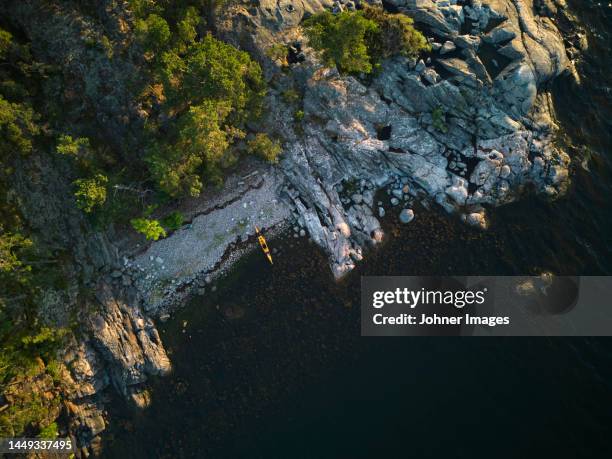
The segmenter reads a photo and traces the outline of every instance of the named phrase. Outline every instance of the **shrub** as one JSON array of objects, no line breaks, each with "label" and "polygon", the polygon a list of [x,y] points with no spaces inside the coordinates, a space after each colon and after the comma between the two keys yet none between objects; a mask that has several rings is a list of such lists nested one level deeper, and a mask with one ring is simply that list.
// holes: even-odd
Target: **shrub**
[{"label": "shrub", "polygon": [[50,375],[55,383],[57,384],[61,383],[62,379],[61,364],[57,360],[53,359],[46,364],[45,369],[46,373]]},{"label": "shrub", "polygon": [[129,7],[133,12],[136,17],[143,17],[148,13],[155,11],[156,12],[160,12],[161,10],[160,6],[156,4],[156,0],[128,0]]},{"label": "shrub", "polygon": [[340,72],[355,73],[370,73],[380,60],[399,54],[414,57],[422,51],[430,50],[430,46],[424,36],[414,28],[412,19],[402,14],[392,14],[385,12],[382,8],[365,6],[363,10],[333,14],[328,11],[315,15],[303,22],[312,47],[321,52],[323,60],[326,65],[335,65]]},{"label": "shrub", "polygon": [[174,231],[180,228],[184,222],[184,218],[181,212],[175,211],[170,214],[162,219],[161,223],[166,230],[170,231]]},{"label": "shrub", "polygon": [[324,11],[309,18],[304,23],[305,31],[313,48],[321,52],[322,58],[326,65],[335,66],[342,72],[353,73],[363,72],[367,73],[371,72],[372,68],[365,40],[366,34],[375,32],[378,26],[374,21],[364,18],[362,11],[352,12],[342,12],[335,15],[328,11]]},{"label": "shrub", "polygon": [[77,206],[85,212],[90,214],[95,208],[104,204],[107,196],[106,185],[108,181],[107,177],[101,174],[96,174],[93,178],[79,179],[73,182],[76,188],[75,194]]},{"label": "shrub", "polygon": [[100,45],[103,50],[104,50],[106,55],[108,59],[112,59],[114,52],[113,46],[109,38],[105,35],[103,35],[100,40]]},{"label": "shrub", "polygon": [[436,107],[432,112],[432,123],[435,129],[443,133],[448,133],[448,128],[446,124],[446,115],[441,107]]},{"label": "shrub", "polygon": [[177,24],[178,35],[180,39],[183,43],[191,43],[195,41],[197,35],[197,31],[196,29],[200,22],[200,17],[197,8],[193,7],[189,7],[182,13],[181,18]]},{"label": "shrub", "polygon": [[56,422],[53,422],[48,425],[40,430],[38,437],[44,439],[53,439],[57,438],[58,434],[58,426]]},{"label": "shrub", "polygon": [[287,46],[281,43],[277,43],[267,48],[265,52],[266,56],[270,58],[274,62],[279,64],[284,67],[288,65],[287,57],[288,55],[288,51]]},{"label": "shrub", "polygon": [[0,28],[0,59],[4,59],[7,56],[12,45],[12,36],[9,32],[5,30]]},{"label": "shrub", "polygon": [[154,51],[152,52],[163,50],[165,46],[168,42],[171,36],[170,29],[167,22],[160,16],[156,14],[149,14],[146,19],[140,19],[135,22],[135,33],[137,41],[148,51]]},{"label": "shrub", "polygon": [[146,154],[146,161],[152,178],[161,190],[172,197],[187,195],[196,196],[201,192],[204,181],[215,184],[222,183],[222,169],[232,163],[235,157],[230,148],[234,139],[245,137],[241,127],[248,121],[258,118],[261,112],[261,105],[266,87],[260,66],[246,53],[216,39],[208,33],[199,41],[188,41],[196,39],[195,28],[198,18],[195,10],[188,10],[179,24],[184,40],[181,44],[165,51],[160,58],[157,71],[163,84],[167,111],[176,115],[168,130],[161,139],[154,139]]},{"label": "shrub", "polygon": [[31,153],[33,137],[39,133],[39,128],[36,122],[38,117],[33,110],[24,104],[11,103],[6,100],[0,94],[0,152],[4,157],[8,157],[15,152],[23,154]]},{"label": "shrub", "polygon": [[216,39],[208,33],[202,40],[190,46],[184,58],[179,58],[177,62],[174,55],[166,55],[168,65],[165,74],[165,87],[172,104],[190,104],[197,105],[208,99],[212,99],[229,101],[236,115],[244,115],[244,110],[248,108],[247,115],[253,116],[252,110],[257,110],[257,106],[265,92],[265,84],[260,66],[257,62],[253,61],[247,53]]},{"label": "shrub", "polygon": [[66,333],[66,330],[47,327],[42,327],[35,333],[24,337],[20,340],[26,349],[37,348],[42,354],[47,355],[61,342]]},{"label": "shrub", "polygon": [[417,57],[421,51],[430,51],[431,47],[423,34],[414,28],[413,23],[413,19],[403,14],[391,14],[378,7],[364,6],[364,17],[375,22],[378,26],[374,31],[370,31],[366,37],[368,50],[373,59],[377,61],[383,59],[388,58],[394,55],[404,55],[410,57]]},{"label": "shrub", "polygon": [[38,393],[23,393],[16,396],[11,405],[0,414],[0,434],[4,437],[12,437],[19,436],[32,426],[37,424],[44,420],[49,414],[49,401],[44,399],[42,395]]},{"label": "shrub", "polygon": [[131,222],[132,227],[138,232],[144,235],[147,240],[152,240],[157,241],[161,237],[166,237],[167,233],[158,220],[142,218],[138,218],[136,219],[132,219]]},{"label": "shrub", "polygon": [[302,98],[301,94],[296,90],[294,88],[290,88],[282,92],[282,97],[284,101],[288,104],[295,104],[299,102]]},{"label": "shrub", "polygon": [[0,235],[0,273],[15,273],[27,267],[19,258],[18,253],[21,249],[33,246],[32,245],[32,241],[19,234],[13,234],[2,232]]},{"label": "shrub", "polygon": [[219,165],[225,152],[229,145],[228,133],[222,128],[223,123],[230,112],[230,105],[226,102],[216,102],[208,100],[197,106],[191,107],[188,112],[180,117],[169,141],[164,144],[154,144],[149,151],[146,159],[153,177],[163,191],[173,197],[184,195],[198,196],[201,191],[202,185],[201,172],[210,179],[219,173]]},{"label": "shrub", "polygon": [[83,154],[84,151],[90,147],[89,139],[85,138],[78,138],[74,139],[68,135],[61,135],[58,139],[57,152],[63,155],[68,156],[76,157]]},{"label": "shrub", "polygon": [[278,141],[271,140],[267,134],[259,133],[253,139],[249,141],[247,147],[250,154],[254,154],[259,156],[270,163],[274,163],[278,161],[278,156],[282,150],[281,146]]}]

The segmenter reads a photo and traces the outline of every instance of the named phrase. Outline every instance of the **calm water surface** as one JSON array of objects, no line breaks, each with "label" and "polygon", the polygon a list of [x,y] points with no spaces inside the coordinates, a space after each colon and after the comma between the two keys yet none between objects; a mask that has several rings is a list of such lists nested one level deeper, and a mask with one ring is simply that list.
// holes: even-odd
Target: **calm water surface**
[{"label": "calm water surface", "polygon": [[118,399],[109,410],[115,426],[105,439],[105,457],[165,458],[186,457],[233,458],[478,457],[612,457],[612,340],[602,339],[542,339],[361,338],[359,323],[359,279],[361,275],[460,274],[530,274],[548,270],[561,274],[612,274],[612,204],[612,71],[610,63],[612,10],[605,2],[573,1],[584,23],[589,25],[591,48],[581,68],[583,87],[577,88],[568,77],[557,80],[551,89],[568,150],[574,159],[573,185],[567,197],[552,204],[533,197],[492,212],[492,229],[485,234],[466,227],[444,214],[419,209],[412,225],[399,228],[393,214],[384,223],[390,240],[342,283],[333,282],[324,256],[307,241],[281,238],[270,244],[280,250],[272,269],[258,251],[241,261],[215,294],[195,299],[161,329],[175,368],[172,376],[152,381],[152,406],[143,412],[133,411]]}]

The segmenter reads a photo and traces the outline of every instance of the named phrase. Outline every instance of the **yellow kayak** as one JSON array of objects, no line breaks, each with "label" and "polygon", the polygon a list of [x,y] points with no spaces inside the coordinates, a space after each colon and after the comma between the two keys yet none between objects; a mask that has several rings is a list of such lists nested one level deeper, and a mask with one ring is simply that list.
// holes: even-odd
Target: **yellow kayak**
[{"label": "yellow kayak", "polygon": [[255,226],[255,228],[257,236],[258,241],[264,253],[268,259],[271,264],[273,264],[272,256],[270,251],[267,245],[267,243],[264,237],[260,232],[257,226]]}]

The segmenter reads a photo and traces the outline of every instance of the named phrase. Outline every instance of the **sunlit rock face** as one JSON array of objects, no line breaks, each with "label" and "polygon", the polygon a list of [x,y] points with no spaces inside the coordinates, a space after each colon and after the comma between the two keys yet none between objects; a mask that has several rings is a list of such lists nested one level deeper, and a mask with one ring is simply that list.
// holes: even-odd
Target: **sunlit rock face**
[{"label": "sunlit rock face", "polygon": [[[375,78],[366,84],[354,77],[341,75],[336,71],[322,68],[296,26],[302,16],[328,8],[337,11],[347,9],[345,3],[295,2],[261,3],[252,19],[264,40],[253,40],[262,48],[275,41],[292,44],[298,40],[305,53],[305,61],[291,66],[292,72],[282,80],[298,86],[303,93],[304,118],[300,125],[302,136],[294,136],[292,124],[280,122],[289,140],[280,169],[286,179],[280,193],[293,205],[300,223],[329,255],[333,275],[340,277],[351,270],[361,257],[364,246],[378,243],[382,238],[374,192],[391,184],[399,206],[407,196],[397,189],[406,186],[410,199],[432,201],[448,211],[460,214],[466,223],[485,229],[488,224],[483,205],[496,206],[516,200],[527,186],[552,197],[562,194],[567,185],[569,157],[552,143],[556,126],[552,120],[548,94],[538,92],[543,84],[570,68],[563,41],[550,16],[551,7],[538,2],[513,0],[472,1],[392,0],[385,5],[394,11],[409,14],[431,41],[433,52],[419,61],[396,57],[385,62]],[[272,98],[272,112],[283,113],[282,100]],[[564,7],[563,2],[553,2],[555,11]],[[361,196],[357,203],[347,192]],[[355,191],[348,183],[358,183]]]}]

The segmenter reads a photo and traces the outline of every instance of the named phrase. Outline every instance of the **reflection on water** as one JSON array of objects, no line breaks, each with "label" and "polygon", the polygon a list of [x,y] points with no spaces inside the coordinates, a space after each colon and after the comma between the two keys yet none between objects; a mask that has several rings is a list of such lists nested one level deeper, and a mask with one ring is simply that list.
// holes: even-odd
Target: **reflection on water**
[{"label": "reflection on water", "polygon": [[152,381],[152,406],[143,412],[133,412],[118,400],[110,411],[115,427],[106,439],[106,457],[209,457],[290,458],[411,456],[418,457],[474,457],[474,445],[464,441],[470,436],[479,451],[497,457],[550,456],[563,457],[601,457],[611,449],[608,439],[612,426],[612,341],[599,339],[493,339],[486,340],[420,339],[368,339],[359,337],[359,275],[462,274],[534,274],[546,269],[560,274],[612,274],[612,167],[610,154],[612,143],[612,77],[610,62],[612,11],[606,4],[572,1],[588,26],[592,45],[581,70],[584,87],[576,88],[569,77],[557,80],[552,89],[559,121],[565,129],[568,152],[574,157],[573,186],[566,197],[552,204],[533,197],[493,212],[491,229],[486,234],[463,226],[448,216],[416,208],[417,219],[408,226],[399,227],[391,214],[384,223],[390,239],[342,283],[333,283],[324,257],[308,241],[285,238],[269,243],[280,250],[272,268],[258,251],[244,259],[216,293],[195,299],[162,329],[162,337],[172,355],[175,371],[170,377]]}]

